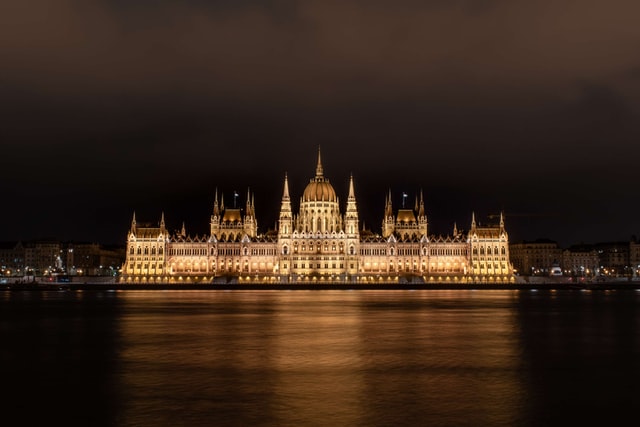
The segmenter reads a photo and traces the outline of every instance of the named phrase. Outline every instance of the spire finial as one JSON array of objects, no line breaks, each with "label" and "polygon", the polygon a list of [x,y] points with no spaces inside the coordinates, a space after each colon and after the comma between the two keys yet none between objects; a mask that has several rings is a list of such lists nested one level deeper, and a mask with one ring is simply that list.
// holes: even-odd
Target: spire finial
[{"label": "spire finial", "polygon": [[165,223],[164,212],[162,212],[161,217],[160,224],[160,228],[164,229],[165,227]]},{"label": "spire finial", "polygon": [[321,161],[321,154],[320,145],[318,148],[318,158],[316,172],[316,177],[319,178],[323,177],[323,169]]},{"label": "spire finial", "polygon": [[217,186],[215,190],[213,213],[214,216],[218,216],[220,214],[219,207],[218,197],[218,193]]},{"label": "spire finial", "polygon": [[289,196],[288,177],[286,171],[285,173],[284,186],[283,195],[283,199],[289,200]]},{"label": "spire finial", "polygon": [[348,199],[355,199],[355,195],[353,178],[353,174],[350,174],[349,191],[348,195]]}]

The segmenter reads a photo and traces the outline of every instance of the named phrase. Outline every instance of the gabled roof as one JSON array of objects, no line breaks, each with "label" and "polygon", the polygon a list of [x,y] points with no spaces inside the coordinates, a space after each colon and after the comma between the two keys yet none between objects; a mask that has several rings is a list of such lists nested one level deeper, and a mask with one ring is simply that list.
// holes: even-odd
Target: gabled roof
[{"label": "gabled roof", "polygon": [[239,209],[225,209],[222,221],[225,222],[242,222],[241,210]]},{"label": "gabled roof", "polygon": [[397,222],[409,223],[416,222],[416,218],[412,209],[399,209],[398,212],[396,219]]},{"label": "gabled roof", "polygon": [[156,227],[150,228],[152,227],[136,227],[134,234],[137,238],[156,238],[160,236],[160,234],[162,234],[164,230],[162,228]]}]

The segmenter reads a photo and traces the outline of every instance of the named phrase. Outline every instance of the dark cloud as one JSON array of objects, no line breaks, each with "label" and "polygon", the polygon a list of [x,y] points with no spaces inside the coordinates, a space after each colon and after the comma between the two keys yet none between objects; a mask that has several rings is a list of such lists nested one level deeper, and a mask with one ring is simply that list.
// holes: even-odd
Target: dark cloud
[{"label": "dark cloud", "polygon": [[[376,228],[385,191],[424,188],[434,225],[445,232],[453,221],[467,221],[471,211],[513,211],[514,234],[524,237],[578,238],[578,232],[568,228],[584,223],[582,240],[625,238],[640,227],[633,210],[614,207],[623,203],[637,209],[638,194],[632,173],[640,153],[638,58],[640,5],[634,1],[403,1],[390,3],[379,1],[60,1],[36,0],[29,2],[9,1],[0,5],[0,114],[5,178],[3,188],[17,206],[7,216],[17,225],[2,231],[6,238],[46,234],[105,239],[115,237],[134,209],[172,212],[205,231],[214,188],[254,187],[265,225],[274,222],[283,172],[289,172],[292,190],[301,191],[313,170],[317,146],[324,148],[326,169],[338,191],[353,171],[367,224]],[[49,210],[50,221],[32,213],[62,198],[68,208],[60,218]],[[545,212],[524,221],[526,212]]]}]

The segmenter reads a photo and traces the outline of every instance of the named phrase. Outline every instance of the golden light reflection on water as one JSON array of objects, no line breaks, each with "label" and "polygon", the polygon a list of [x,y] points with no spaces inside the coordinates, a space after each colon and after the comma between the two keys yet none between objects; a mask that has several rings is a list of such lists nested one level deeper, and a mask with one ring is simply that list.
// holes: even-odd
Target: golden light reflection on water
[{"label": "golden light reflection on water", "polygon": [[301,291],[289,292],[275,291],[235,292],[170,292],[161,294],[129,293],[122,296],[126,302],[121,321],[123,348],[120,355],[122,390],[126,396],[120,422],[129,425],[142,423],[195,425],[417,425],[425,421],[453,425],[509,425],[516,421],[524,399],[518,373],[520,363],[517,325],[510,305],[514,295],[508,292],[498,295],[456,291],[383,291]]}]

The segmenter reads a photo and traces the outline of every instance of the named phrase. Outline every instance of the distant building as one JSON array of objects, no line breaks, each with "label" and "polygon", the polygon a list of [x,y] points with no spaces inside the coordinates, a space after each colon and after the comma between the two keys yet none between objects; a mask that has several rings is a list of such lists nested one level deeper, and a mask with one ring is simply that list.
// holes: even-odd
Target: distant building
[{"label": "distant building", "polygon": [[25,249],[21,241],[12,241],[8,242],[0,242],[0,275],[5,276],[20,276],[23,274]]},{"label": "distant building", "polygon": [[321,282],[351,282],[355,283],[396,282],[462,281],[508,283],[514,280],[510,259],[508,237],[502,215],[498,223],[489,225],[477,223],[473,213],[470,228],[465,234],[454,227],[453,235],[437,236],[428,234],[428,223],[422,194],[416,197],[414,209],[404,207],[394,212],[390,193],[385,202],[381,234],[360,230],[353,178],[350,177],[346,208],[343,214],[336,192],[324,174],[319,152],[316,172],[302,194],[297,211],[293,209],[287,178],[285,174],[277,231],[262,234],[258,232],[254,197],[248,192],[244,209],[225,206],[224,197],[215,195],[209,235],[190,237],[183,226],[179,232],[171,233],[167,230],[163,213],[158,224],[138,224],[134,214],[127,240],[126,259],[121,278],[123,283],[168,283],[226,281],[294,283]]},{"label": "distant building", "polygon": [[560,266],[562,259],[562,250],[555,241],[547,239],[538,239],[534,241],[524,241],[517,243],[513,243],[509,246],[510,254],[510,258],[517,273],[525,276],[534,275],[549,276],[553,267]]},{"label": "distant building", "polygon": [[38,276],[47,275],[60,264],[59,258],[60,259],[62,251],[62,244],[60,241],[52,240],[41,240],[37,241],[24,242],[25,251],[24,262],[25,262],[24,269],[32,271]]},{"label": "distant building", "polygon": [[124,262],[124,248],[120,247],[110,247],[95,243],[68,243],[64,247],[66,272],[71,275],[106,276],[115,276]]},{"label": "distant building", "polygon": [[631,270],[633,276],[640,276],[640,243],[634,235],[630,241],[629,250],[629,263]]},{"label": "distant building", "polygon": [[598,252],[600,267],[600,274],[614,277],[631,275],[632,273],[630,267],[630,242],[602,242],[594,244],[594,249]]},{"label": "distant building", "polygon": [[22,242],[0,242],[0,260],[1,274],[5,276],[45,276],[58,274],[99,276],[108,275],[113,276],[118,273],[124,261],[124,248],[106,246],[96,243],[85,243],[61,242],[53,239]]},{"label": "distant building", "polygon": [[583,245],[573,245],[566,249],[562,253],[562,261],[561,265],[565,275],[578,276],[593,276],[598,274],[600,263],[598,253],[594,248],[593,245]]}]

